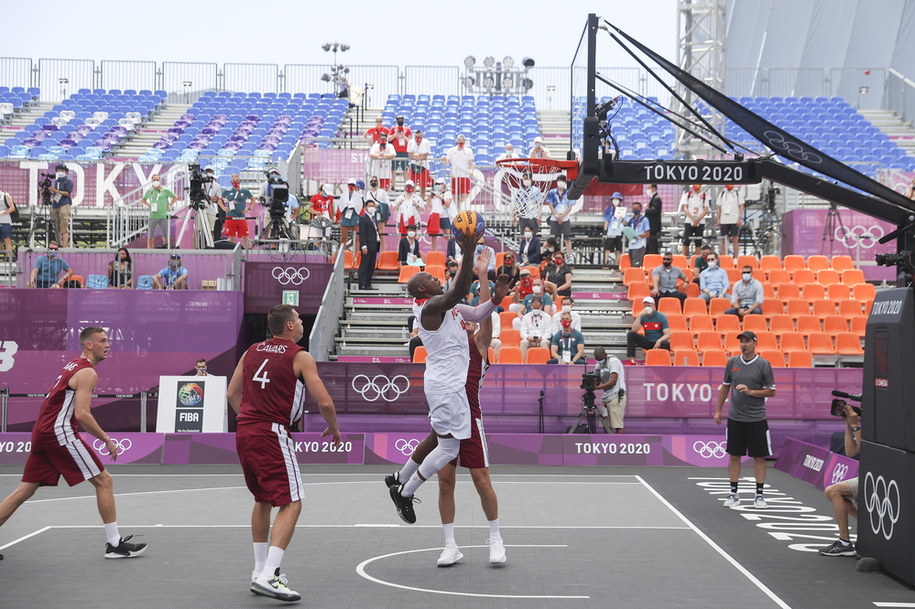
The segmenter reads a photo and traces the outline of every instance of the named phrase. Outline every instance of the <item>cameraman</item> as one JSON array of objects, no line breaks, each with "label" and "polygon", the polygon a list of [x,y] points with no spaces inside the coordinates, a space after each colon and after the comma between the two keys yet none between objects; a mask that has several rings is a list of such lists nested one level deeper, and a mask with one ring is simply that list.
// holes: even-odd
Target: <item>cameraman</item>
[{"label": "cameraman", "polygon": [[48,189],[52,196],[51,218],[56,228],[60,247],[69,247],[69,236],[72,205],[72,194],[74,186],[72,181],[68,176],[69,171],[66,165],[61,164],[56,166],[56,178],[53,186]]},{"label": "cameraman", "polygon": [[622,362],[614,356],[607,354],[604,347],[600,346],[594,349],[594,356],[597,361],[594,371],[600,373],[600,382],[595,388],[603,391],[599,412],[603,421],[603,426],[607,429],[612,429],[614,433],[624,434],[624,417],[627,400],[625,388],[625,380]]},{"label": "cameraman", "polygon": [[[208,179],[204,184],[203,189],[207,196],[208,204],[203,210],[207,228],[212,235],[214,242],[220,238],[220,234],[216,232],[216,226],[219,214],[222,211],[217,202],[222,190],[215,178],[214,167],[208,166],[203,170]],[[221,222],[219,227],[221,233]]]},{"label": "cameraman", "polygon": [[[260,202],[267,208],[272,230],[263,237],[271,239],[290,238],[290,234],[283,234],[283,228],[272,223],[280,217],[284,218],[288,226],[291,219],[289,205],[289,192],[288,183],[281,175],[278,169],[272,168],[266,174],[266,182],[261,184],[257,196]],[[277,192],[282,193],[279,197],[274,197]],[[282,208],[281,216],[276,213]],[[285,201],[281,200],[286,197]]]},{"label": "cameraman", "polygon": [[[850,542],[848,520],[849,514],[857,518],[858,509],[856,504],[860,479],[856,477],[828,486],[823,492],[832,505],[834,515],[839,531],[839,539],[828,547],[819,551],[822,556],[855,556],[857,552],[855,545]],[[860,450],[861,434],[860,417],[847,402],[844,406],[843,416],[846,423],[844,441],[845,454],[849,457],[856,457]]]}]

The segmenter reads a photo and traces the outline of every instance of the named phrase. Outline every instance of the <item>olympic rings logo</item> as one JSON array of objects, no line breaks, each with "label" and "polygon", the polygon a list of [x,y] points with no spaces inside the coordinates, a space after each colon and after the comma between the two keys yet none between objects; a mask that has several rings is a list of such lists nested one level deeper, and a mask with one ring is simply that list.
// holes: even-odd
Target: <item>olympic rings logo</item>
[{"label": "olympic rings logo", "polygon": [[[132,447],[132,441],[126,438],[121,440],[111,438],[118,450],[118,455],[122,454],[127,451]],[[99,439],[95,439],[92,446],[94,450],[103,456],[109,456],[110,452],[107,447],[106,443],[103,442]]]},{"label": "olympic rings logo", "polygon": [[408,391],[411,385],[410,381],[405,375],[397,375],[391,378],[384,375],[377,375],[371,378],[363,374],[354,377],[351,383],[352,389],[358,393],[363,399],[369,402],[373,402],[381,399],[387,402],[394,402],[402,395]]},{"label": "olympic rings logo", "polygon": [[881,474],[874,479],[872,472],[867,472],[864,482],[864,492],[866,509],[869,514],[871,528],[874,534],[882,534],[886,540],[890,540],[894,531],[894,526],[900,516],[901,501],[899,487],[894,479],[887,483]]},{"label": "olympic rings logo", "polygon": [[273,278],[281,285],[300,285],[310,278],[310,271],[304,267],[274,267],[271,273]]},{"label": "olympic rings logo", "polygon": [[856,225],[850,228],[840,225],[836,227],[834,232],[835,238],[847,248],[851,249],[857,246],[863,248],[868,249],[873,248],[884,235],[884,231],[882,227],[878,225],[867,227],[860,225]]},{"label": "olympic rings logo", "polygon": [[714,458],[722,458],[726,456],[725,442],[719,442],[711,441],[707,442],[697,441],[693,445],[693,450],[703,458],[707,459]]},{"label": "olympic rings logo", "polygon": [[834,484],[844,481],[848,472],[848,466],[843,463],[837,463],[833,470],[831,479],[831,483]]},{"label": "olympic rings logo", "polygon": [[421,441],[415,439],[409,440],[401,438],[396,440],[394,445],[397,450],[401,452],[405,456],[411,456]]},{"label": "olympic rings logo", "polygon": [[807,151],[799,142],[792,140],[785,140],[783,135],[779,132],[771,131],[765,131],[763,135],[772,149],[777,150],[789,157],[814,164],[818,164],[822,163],[822,158],[818,155],[812,152]]}]

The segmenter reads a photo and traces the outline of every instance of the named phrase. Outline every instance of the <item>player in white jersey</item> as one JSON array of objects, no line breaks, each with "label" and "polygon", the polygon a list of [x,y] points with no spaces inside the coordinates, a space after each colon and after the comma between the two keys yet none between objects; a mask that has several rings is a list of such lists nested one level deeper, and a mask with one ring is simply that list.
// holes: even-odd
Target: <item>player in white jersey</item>
[{"label": "player in white jersey", "polygon": [[[411,277],[407,287],[409,293],[415,300],[413,311],[417,321],[420,336],[427,351],[424,379],[424,389],[430,411],[429,416],[434,437],[426,440],[438,443],[413,471],[401,472],[404,482],[390,486],[390,495],[401,517],[405,522],[414,523],[413,496],[418,487],[459,455],[460,440],[471,436],[471,418],[465,387],[469,362],[468,340],[463,320],[477,322],[488,317],[510,290],[509,278],[505,276],[498,278],[492,299],[473,307],[462,303],[471,286],[473,275],[473,256],[465,256],[450,289],[446,293],[439,280],[424,271]],[[460,241],[464,251],[473,251],[481,234],[461,234]]]}]

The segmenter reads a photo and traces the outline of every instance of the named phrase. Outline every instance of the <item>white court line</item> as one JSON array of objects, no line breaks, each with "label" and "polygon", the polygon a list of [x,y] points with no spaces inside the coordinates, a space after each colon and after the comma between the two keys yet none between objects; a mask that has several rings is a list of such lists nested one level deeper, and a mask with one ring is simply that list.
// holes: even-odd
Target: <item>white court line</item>
[{"label": "white court line", "polygon": [[[124,497],[163,494],[172,494],[203,491],[226,490],[232,490],[245,489],[245,486],[228,486],[226,487],[215,487],[184,489],[174,489],[127,493],[117,493],[114,497]],[[96,495],[86,496],[62,497],[45,499],[29,500],[26,504],[34,504],[86,499],[96,499]]]},{"label": "white court line", "polygon": [[[635,476],[631,474],[552,474],[548,473],[540,474],[496,473],[490,473],[498,479],[504,478],[519,477],[523,478],[532,477],[540,478],[553,477],[565,479],[579,477],[592,479],[597,478],[627,478],[631,479]],[[114,478],[135,477],[156,477],[169,478],[192,477],[244,477],[240,471],[236,473],[184,473],[150,474],[114,473]],[[379,474],[357,473],[310,473],[302,472],[302,477],[370,477],[375,480]],[[12,473],[8,474],[0,474],[0,477],[8,477],[21,478],[21,473]],[[470,479],[470,475],[458,474],[458,477]],[[312,467],[308,464],[300,464],[299,466]],[[391,467],[398,467],[393,463]]]},{"label": "white court line", "polygon": [[915,603],[895,602],[874,602],[873,604],[878,607],[901,608],[915,608]]},{"label": "white court line", "polygon": [[748,570],[732,557],[709,537],[697,527],[640,476],[635,475],[654,496],[679,518],[713,549],[718,553],[733,566],[761,591],[783,609],[791,609],[789,605],[787,604]]},{"label": "white court line", "polygon": [[[439,553],[441,547],[410,550],[382,555],[367,559],[357,566],[356,571],[360,576],[372,582],[391,587],[418,592],[456,596],[483,598],[530,599],[554,599],[558,600],[589,599],[590,596],[535,595],[518,595],[471,593],[430,589],[408,586],[385,581],[371,576],[365,572],[365,567],[375,561],[406,554],[434,551]],[[567,545],[506,545],[505,548],[567,548]],[[458,546],[462,548],[487,548],[486,544],[476,546]]]},{"label": "white court line", "polygon": [[0,550],[2,550],[12,546],[20,542],[40,534],[54,527],[50,526],[46,526],[29,534],[14,540],[2,546],[0,546]]}]

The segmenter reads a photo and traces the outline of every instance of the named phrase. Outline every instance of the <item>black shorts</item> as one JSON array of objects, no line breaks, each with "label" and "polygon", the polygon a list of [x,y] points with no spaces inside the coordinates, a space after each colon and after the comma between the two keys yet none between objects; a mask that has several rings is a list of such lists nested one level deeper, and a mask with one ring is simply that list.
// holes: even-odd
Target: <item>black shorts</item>
[{"label": "black shorts", "polygon": [[562,223],[551,220],[549,221],[550,231],[550,235],[558,239],[561,237],[565,239],[571,239],[571,222],[568,220]]},{"label": "black shorts", "polygon": [[739,227],[735,224],[723,224],[719,226],[720,230],[720,237],[735,237],[739,235]]},{"label": "black shorts", "polygon": [[726,434],[726,452],[731,455],[757,457],[765,457],[771,455],[771,440],[767,420],[751,422],[736,421],[728,418]]},{"label": "black shorts", "polygon": [[699,244],[701,243],[704,235],[705,225],[701,224],[697,226],[694,226],[690,223],[685,223],[682,244],[688,246],[691,240]]},{"label": "black shorts", "polygon": [[604,250],[609,251],[622,251],[622,236],[616,236],[614,237],[604,237],[603,242]]}]

